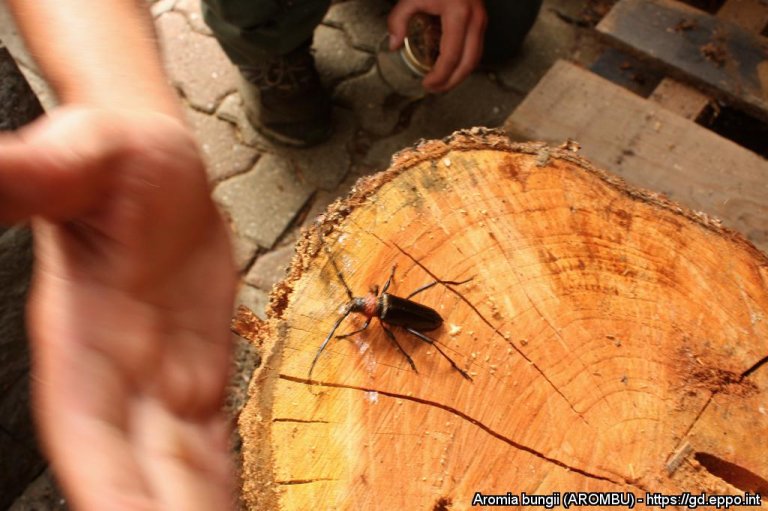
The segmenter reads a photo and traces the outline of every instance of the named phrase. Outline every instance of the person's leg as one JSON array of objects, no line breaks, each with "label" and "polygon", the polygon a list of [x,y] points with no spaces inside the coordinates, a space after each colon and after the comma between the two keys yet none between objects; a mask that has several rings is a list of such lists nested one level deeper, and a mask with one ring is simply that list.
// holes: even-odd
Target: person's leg
[{"label": "person's leg", "polygon": [[330,0],[203,0],[203,11],[205,20],[229,58],[239,69],[242,77],[240,90],[250,122],[263,134],[274,141],[295,146],[308,146],[324,141],[331,133],[330,113],[331,109],[330,97],[321,85],[310,50],[313,32],[324,16],[330,4]]},{"label": "person's leg", "polygon": [[488,22],[486,29],[482,61],[483,65],[494,65],[502,63],[512,57],[519,49],[525,37],[533,25],[540,9],[543,0],[485,0]]},{"label": "person's leg", "polygon": [[314,30],[324,16],[330,4],[330,0],[202,0],[204,18],[231,61],[238,66],[258,65],[266,59],[279,55],[286,55],[311,40]]}]

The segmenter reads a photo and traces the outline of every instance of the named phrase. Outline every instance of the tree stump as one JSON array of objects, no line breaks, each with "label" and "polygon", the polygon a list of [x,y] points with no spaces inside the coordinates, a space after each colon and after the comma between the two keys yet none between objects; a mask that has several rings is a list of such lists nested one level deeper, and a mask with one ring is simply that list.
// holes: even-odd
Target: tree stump
[{"label": "tree stump", "polygon": [[[266,323],[250,322],[245,314],[236,319],[236,331],[262,345],[265,361],[252,380],[249,400],[238,422],[243,441],[242,491],[247,508],[257,510],[349,509],[353,510],[470,509],[477,493],[510,496],[596,491],[629,492],[639,499],[650,493],[768,494],[768,258],[740,236],[703,214],[688,211],[653,193],[628,188],[622,181],[595,168],[568,149],[512,143],[498,132],[476,129],[425,143],[396,156],[389,170],[361,181],[346,200],[336,202],[301,239],[287,278],[274,289]],[[356,297],[385,282],[393,266],[397,267],[389,292],[402,297],[432,280],[473,280],[463,285],[436,285],[413,298],[439,312],[445,323],[429,335],[473,380],[467,382],[433,346],[396,327],[391,328],[419,371],[415,372],[375,319],[367,330],[345,339],[332,339],[314,367],[311,385],[307,378],[311,363],[349,298],[328,258],[333,258]],[[353,315],[344,321],[337,334],[361,328],[365,318]]]}]

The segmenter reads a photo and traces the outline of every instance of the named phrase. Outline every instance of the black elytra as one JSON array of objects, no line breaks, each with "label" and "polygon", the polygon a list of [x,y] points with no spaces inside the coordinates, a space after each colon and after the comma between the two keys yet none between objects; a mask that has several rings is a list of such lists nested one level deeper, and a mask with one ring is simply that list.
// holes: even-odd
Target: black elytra
[{"label": "black elytra", "polygon": [[406,359],[413,370],[418,372],[412,359],[399,343],[394,334],[386,325],[401,327],[419,339],[433,346],[466,380],[473,381],[468,373],[460,368],[432,339],[423,333],[437,329],[442,325],[443,319],[438,312],[427,306],[411,300],[413,296],[426,290],[439,283],[446,285],[459,285],[469,282],[472,278],[461,281],[446,281],[436,280],[417,289],[404,298],[386,292],[394,277],[396,266],[393,266],[389,277],[379,294],[378,286],[374,286],[366,296],[355,297],[343,277],[333,258],[329,255],[329,259],[350,300],[345,306],[341,315],[319,348],[309,369],[308,380],[312,381],[312,372],[317,361],[328,343],[345,318],[352,313],[357,313],[366,317],[365,325],[354,331],[335,337],[339,339],[354,335],[367,329],[373,317],[378,318],[385,333],[394,346]]}]

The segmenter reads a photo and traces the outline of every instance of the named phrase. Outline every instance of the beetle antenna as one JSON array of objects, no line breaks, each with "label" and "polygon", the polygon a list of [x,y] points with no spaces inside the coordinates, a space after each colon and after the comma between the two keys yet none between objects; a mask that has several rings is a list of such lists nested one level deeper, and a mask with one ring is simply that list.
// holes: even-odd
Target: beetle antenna
[{"label": "beetle antenna", "polygon": [[471,377],[467,372],[463,370],[441,349],[435,339],[433,339],[418,331],[409,327],[404,327],[404,329],[421,340],[433,346],[451,365],[456,371],[460,373],[463,377],[469,381],[474,381]]},{"label": "beetle antenna", "polygon": [[347,295],[351,302],[354,298],[354,296],[350,288],[346,282],[328,246],[325,242],[322,232],[320,232],[319,235],[322,245],[334,269],[337,276],[345,289]]},{"label": "beetle antenna", "polygon": [[335,261],[329,252],[328,254],[329,260],[334,268],[337,276],[343,285],[348,296],[351,302],[354,298],[354,296],[350,288],[346,282],[342,274]]},{"label": "beetle antenna", "polygon": [[338,328],[344,319],[350,314],[352,310],[351,303],[346,306],[343,314],[335,323],[332,329],[319,348],[313,360],[309,370],[308,377],[308,381],[312,382],[312,373],[316,363],[320,356],[323,351],[335,332]]}]

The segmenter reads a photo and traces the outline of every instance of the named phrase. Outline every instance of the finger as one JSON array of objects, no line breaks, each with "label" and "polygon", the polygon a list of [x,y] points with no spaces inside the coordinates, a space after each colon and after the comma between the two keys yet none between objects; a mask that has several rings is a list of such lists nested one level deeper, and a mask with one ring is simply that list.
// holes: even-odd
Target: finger
[{"label": "finger", "polygon": [[104,140],[114,140],[111,136],[97,135],[96,131],[103,128],[98,122],[88,123],[76,118],[59,116],[55,119],[45,118],[16,134],[0,136],[0,222],[14,222],[38,215],[53,219],[68,219],[83,212],[93,205],[103,189],[108,173],[103,172],[114,152],[112,147],[104,145]]},{"label": "finger", "polygon": [[144,510],[152,510],[150,487],[135,456],[126,431],[128,399],[125,382],[117,370],[103,355],[80,351],[64,350],[59,343],[35,350],[34,394],[35,404],[34,409],[43,445],[73,509],[93,510],[114,508]]},{"label": "finger", "polygon": [[152,492],[158,502],[157,509],[176,509],[194,511],[227,509],[233,487],[233,469],[227,450],[228,431],[226,419],[220,414],[198,420],[178,416],[169,412],[164,403],[146,400],[137,409],[133,420],[135,424],[132,436],[138,451],[143,454],[142,466],[152,487]]},{"label": "finger", "polygon": [[470,22],[467,32],[461,61],[457,66],[441,91],[442,92],[449,90],[453,88],[464,80],[475,68],[479,62],[482,56],[486,21],[485,13],[483,12],[479,15],[475,15]]},{"label": "finger", "polygon": [[36,215],[51,217],[60,217],[70,210],[79,209],[77,205],[82,204],[85,190],[75,184],[80,170],[66,164],[67,155],[58,154],[17,138],[3,137],[0,141],[0,221],[12,223],[27,219]]},{"label": "finger", "polygon": [[407,25],[410,18],[415,14],[420,11],[419,2],[411,2],[402,1],[397,3],[390,13],[387,19],[389,38],[389,50],[393,51],[401,46],[406,35]]},{"label": "finger", "polygon": [[442,90],[444,86],[453,73],[462,58],[465,36],[467,28],[466,22],[468,10],[458,9],[456,11],[446,14],[441,18],[442,34],[440,45],[440,54],[434,68],[425,78],[422,83],[425,89],[436,92]]}]

